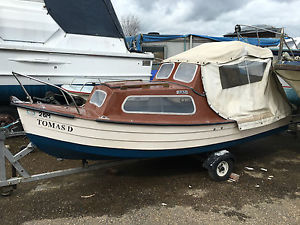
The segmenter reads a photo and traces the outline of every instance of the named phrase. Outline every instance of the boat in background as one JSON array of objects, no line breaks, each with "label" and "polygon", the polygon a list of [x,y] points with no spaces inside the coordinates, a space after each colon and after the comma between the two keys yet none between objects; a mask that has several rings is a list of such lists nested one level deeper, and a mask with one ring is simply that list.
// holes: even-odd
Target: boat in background
[{"label": "boat in background", "polygon": [[[291,39],[294,41],[290,45],[287,43],[291,43],[285,40],[285,35],[286,34],[282,33],[281,40],[279,48],[278,57],[274,60],[274,64],[273,66],[275,73],[283,79],[289,86],[293,88],[296,93],[296,95],[289,90],[285,88],[285,90],[290,101],[298,106],[300,106],[300,59],[299,54],[300,50],[298,48],[299,44],[297,40]],[[295,46],[296,48],[297,49],[290,48],[290,46]]]},{"label": "boat in background", "polygon": [[[288,85],[285,86],[283,83],[285,90],[290,101],[298,106],[300,106],[300,61],[282,61],[279,63],[274,64],[274,70],[278,76],[280,76]],[[292,87],[294,91],[294,92],[288,89]]]},{"label": "boat in background", "polygon": [[91,94],[93,89],[95,85],[93,84],[84,84],[82,85],[62,85],[61,87],[66,91],[75,96],[77,96],[81,97],[85,100],[87,100],[88,99],[90,94]]},{"label": "boat in background", "polygon": [[[123,32],[110,0],[39,0],[0,0],[0,87],[1,93],[0,104],[8,104],[10,95],[16,95],[21,98],[25,97],[17,82],[11,75],[12,70],[46,81],[59,85],[71,83],[74,78],[82,78],[79,84],[83,84],[97,78],[103,82],[112,80],[137,79],[149,80],[151,76],[151,68],[153,57],[152,53],[130,52],[126,45]],[[29,93],[35,96],[42,96],[47,90],[45,86],[33,81],[21,78]]]},{"label": "boat in background", "polygon": [[187,155],[218,151],[208,158],[204,164],[215,179],[226,180],[232,172],[233,159],[227,151],[219,151],[238,144],[287,129],[290,120],[291,108],[287,102],[277,77],[270,73],[273,55],[269,49],[258,47],[240,42],[222,42],[204,44],[165,60],[152,82],[140,81],[130,81],[108,82],[95,86],[86,104],[80,107],[75,104],[67,106],[38,103],[34,103],[29,95],[30,102],[24,102],[12,97],[12,103],[17,107],[24,130],[29,139],[41,150],[55,157],[70,159],[87,159],[96,160],[116,158],[120,159],[166,157]]},{"label": "boat in background", "polygon": [[[288,53],[292,50],[294,56],[300,56],[300,37],[297,37],[293,38],[289,38],[285,39],[285,44],[283,44],[282,53],[280,54]],[[277,59],[280,51],[280,45],[282,44],[279,44],[276,48],[272,47],[270,48],[272,51],[274,55],[275,59]]]},{"label": "boat in background", "polygon": [[284,31],[283,27],[280,32],[255,26],[243,25],[236,25],[235,30],[236,30],[236,34],[238,38],[242,38],[241,33],[241,27],[248,27],[252,29],[256,29],[257,37],[259,40],[259,35],[258,31],[264,31],[276,34],[280,39],[279,45],[275,48],[270,48],[274,56],[273,63],[273,71],[281,78],[280,80],[289,101],[296,106],[300,107],[300,49],[299,51],[300,44],[300,37],[295,38],[288,36]]},{"label": "boat in background", "polygon": [[296,106],[300,106],[300,98],[297,94],[295,90],[283,79],[279,76],[279,80],[281,83],[287,97],[289,101],[289,102]]},{"label": "boat in background", "polygon": [[[76,82],[73,81],[71,84],[65,84],[60,87],[63,89],[74,96],[78,96],[86,100],[88,99],[90,94],[91,94],[93,89],[96,85],[100,85],[102,83],[100,79],[94,79],[80,85],[79,86],[78,81]],[[81,83],[80,81],[79,83]]]}]

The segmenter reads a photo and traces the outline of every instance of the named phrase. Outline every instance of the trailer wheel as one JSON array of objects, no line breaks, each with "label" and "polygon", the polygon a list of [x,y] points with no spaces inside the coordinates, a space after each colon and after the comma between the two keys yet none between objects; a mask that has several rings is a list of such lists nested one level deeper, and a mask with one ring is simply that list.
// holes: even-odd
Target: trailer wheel
[{"label": "trailer wheel", "polygon": [[214,180],[217,181],[223,181],[228,180],[233,170],[233,161],[230,159],[222,159],[217,161],[208,169],[209,176]]},{"label": "trailer wheel", "polygon": [[8,186],[6,187],[2,187],[0,190],[0,192],[1,196],[6,197],[11,196],[13,192],[13,187],[12,186]]},{"label": "trailer wheel", "polygon": [[231,153],[226,150],[221,150],[223,151],[216,152],[210,155],[206,160],[203,165],[208,171],[209,176],[214,180],[217,181],[223,181],[228,180],[233,170],[234,164],[234,157]]}]

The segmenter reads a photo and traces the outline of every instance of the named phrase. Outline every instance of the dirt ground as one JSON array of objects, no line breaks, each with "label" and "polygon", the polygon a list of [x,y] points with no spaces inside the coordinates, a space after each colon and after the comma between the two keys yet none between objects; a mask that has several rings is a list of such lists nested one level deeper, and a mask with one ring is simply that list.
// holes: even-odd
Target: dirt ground
[{"label": "dirt ground", "polygon": [[[52,225],[65,224],[265,224],[300,224],[300,131],[297,136],[286,133],[283,133],[234,147],[230,150],[237,158],[234,172],[240,175],[239,182],[214,182],[208,176],[207,171],[203,169],[197,158],[191,156],[140,161],[117,167],[115,171],[108,171],[103,169],[87,173],[76,174],[37,182],[20,184],[10,197],[0,197],[0,224],[6,225],[11,224],[48,224]],[[42,172],[70,167],[79,166],[81,162],[69,161],[59,161],[36,150],[21,162],[31,173]],[[23,138],[15,138],[7,141],[13,151],[28,141]],[[252,167],[255,171],[247,171],[244,167]],[[267,171],[261,171],[261,167],[267,169]]]}]

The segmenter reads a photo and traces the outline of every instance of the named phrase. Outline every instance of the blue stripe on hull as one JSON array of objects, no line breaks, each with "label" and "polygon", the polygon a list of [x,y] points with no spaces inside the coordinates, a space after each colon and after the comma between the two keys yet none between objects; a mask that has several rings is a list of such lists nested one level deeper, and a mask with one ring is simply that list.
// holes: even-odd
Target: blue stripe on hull
[{"label": "blue stripe on hull", "polygon": [[292,88],[288,88],[284,87],[284,90],[286,94],[289,101],[295,105],[300,106],[300,99],[297,94],[295,90]]},{"label": "blue stripe on hull", "polygon": [[[20,85],[0,85],[0,94],[1,92],[0,103],[3,104],[8,104],[10,101],[10,96],[15,96],[19,98],[20,99],[25,100],[26,98],[26,96],[23,90]],[[40,97],[44,97],[46,92],[49,91],[57,92],[57,89],[54,88],[47,85],[25,85],[26,90],[28,91],[31,96]]]},{"label": "blue stripe on hull", "polygon": [[78,159],[97,160],[117,158],[129,159],[134,158],[151,158],[166,157],[188,155],[196,154],[218,150],[223,149],[239,144],[276,133],[287,129],[288,125],[283,127],[279,128],[263,133],[253,136],[233,141],[217,144],[206,146],[192,148],[173,150],[140,150],[120,149],[116,149],[95,147],[60,141],[52,139],[31,134],[27,134],[28,138],[40,149],[50,155],[54,156],[58,158],[73,159]]}]

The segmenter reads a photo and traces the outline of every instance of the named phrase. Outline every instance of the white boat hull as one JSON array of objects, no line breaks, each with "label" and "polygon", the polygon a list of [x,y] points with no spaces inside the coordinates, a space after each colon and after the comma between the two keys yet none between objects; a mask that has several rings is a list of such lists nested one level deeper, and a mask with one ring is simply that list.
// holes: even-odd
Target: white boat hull
[{"label": "white boat hull", "polygon": [[[2,94],[0,102],[7,101],[10,95],[16,95],[20,97],[17,86],[18,84],[12,74],[13,71],[17,73],[28,75],[38,79],[58,85],[65,84],[83,84],[96,78],[102,82],[114,80],[133,80],[137,79],[150,80],[153,54],[149,53],[132,53],[127,50],[124,38],[98,36],[66,33],[55,21],[49,14],[43,2],[12,0],[1,0],[0,6],[0,90]],[[37,89],[42,90],[36,82],[26,79],[21,79],[22,84],[29,86],[29,84],[31,89]]]},{"label": "white boat hull", "polygon": [[[195,154],[200,152],[216,150],[219,148],[228,147],[248,139],[265,133],[273,130],[280,129],[287,126],[289,122],[289,117],[269,125],[244,131],[240,131],[235,123],[186,126],[174,126],[140,125],[100,122],[75,118],[70,118],[49,114],[44,114],[29,109],[17,108],[25,131],[35,144],[43,150],[58,157],[67,158],[75,158],[76,152],[80,155],[86,153],[87,155],[91,154],[95,156],[109,157],[136,158]],[[55,145],[60,146],[70,146],[73,150],[73,155],[69,153],[70,149],[66,151],[70,157],[64,155],[63,148],[58,152],[54,148],[55,154],[48,147]]]},{"label": "white boat hull", "polygon": [[[149,80],[151,75],[151,64],[149,62],[149,66],[143,66],[143,61],[152,61],[151,58],[143,58],[141,53],[140,57],[122,56],[75,54],[44,52],[35,52],[22,50],[0,49],[0,85],[15,85],[17,82],[12,75],[12,71],[28,75],[56,84],[62,84],[75,83],[82,84],[82,82],[97,78],[104,82],[112,80],[139,79]],[[37,83],[28,80],[23,84],[28,85]]]}]

